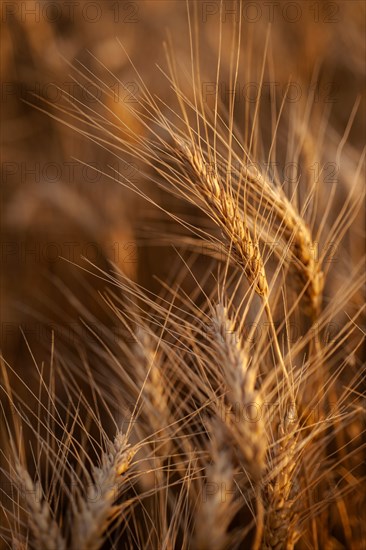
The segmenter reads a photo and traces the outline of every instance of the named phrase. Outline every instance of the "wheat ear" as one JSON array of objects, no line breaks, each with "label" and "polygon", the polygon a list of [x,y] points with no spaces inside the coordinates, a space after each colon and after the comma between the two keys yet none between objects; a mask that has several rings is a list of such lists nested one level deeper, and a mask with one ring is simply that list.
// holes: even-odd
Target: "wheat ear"
[{"label": "wheat ear", "polygon": [[123,483],[123,476],[129,467],[136,450],[128,445],[126,435],[118,433],[113,443],[109,443],[109,452],[103,454],[101,467],[94,467],[92,474],[92,482],[89,486],[85,500],[80,497],[79,509],[75,515],[74,522],[75,526],[72,549],[77,550],[98,550],[104,542],[104,534],[118,512],[119,508],[115,503],[119,495],[120,488]]},{"label": "wheat ear", "polygon": [[234,477],[234,472],[230,448],[224,442],[225,438],[220,424],[212,426],[211,432],[213,440],[211,444],[211,451],[212,463],[206,467],[206,474],[205,478],[206,482],[203,489],[202,500],[198,510],[196,522],[194,548],[198,550],[223,550],[229,547],[229,539],[228,528],[237,510],[237,504],[235,504]]},{"label": "wheat ear", "polygon": [[180,158],[188,176],[191,180],[199,194],[210,210],[232,248],[232,253],[239,265],[243,268],[249,284],[253,285],[257,294],[263,296],[268,296],[268,284],[262,259],[257,242],[252,237],[244,218],[230,193],[226,191],[217,173],[209,169],[201,152],[198,148],[176,138]]},{"label": "wheat ear", "polygon": [[282,201],[278,201],[276,208],[281,219],[285,237],[292,248],[295,259],[296,275],[303,287],[306,287],[304,295],[306,302],[306,311],[312,318],[316,319],[320,312],[324,282],[324,277],[320,262],[316,260],[317,250],[316,244],[313,240],[310,229],[303,218],[283,193],[279,193],[279,197],[282,196]]},{"label": "wheat ear", "polygon": [[157,436],[157,446],[156,453],[162,458],[168,457],[172,452],[173,447],[168,427],[171,422],[167,387],[163,375],[161,365],[161,351],[154,346],[154,342],[151,335],[146,331],[142,329],[138,329],[135,335],[137,342],[134,346],[134,356],[136,360],[136,371],[142,385],[143,412],[146,412],[148,423],[152,427],[153,431]]},{"label": "wheat ear", "polygon": [[267,509],[264,531],[264,550],[292,550],[296,541],[297,534],[296,527],[296,519],[297,519],[294,501],[296,494],[296,484],[294,481],[294,471],[296,467],[296,449],[297,439],[296,432],[295,407],[291,405],[284,419],[280,424],[278,430],[278,439],[275,444],[275,457],[279,460],[279,465],[275,464],[275,468],[279,468],[279,473],[275,475],[274,480],[270,482],[266,485]]},{"label": "wheat ear", "polygon": [[220,361],[224,363],[227,383],[229,387],[227,398],[231,409],[230,414],[225,414],[225,419],[235,417],[235,421],[232,427],[237,444],[244,461],[245,468],[253,479],[259,479],[265,467],[265,460],[267,448],[267,441],[266,430],[263,417],[263,403],[259,392],[255,389],[256,375],[255,369],[249,366],[249,359],[247,351],[242,344],[240,336],[236,330],[234,322],[228,316],[227,308],[220,304],[216,308],[215,314],[212,319],[213,325],[213,334],[219,351]]},{"label": "wheat ear", "polygon": [[32,535],[32,541],[30,545],[37,550],[66,550],[66,543],[60,531],[58,523],[53,519],[49,504],[43,497],[41,486],[39,482],[34,483],[28,472],[23,466],[18,463],[15,467],[17,476],[17,483],[25,502],[28,514],[28,519],[29,525]]},{"label": "wheat ear", "polygon": [[291,252],[294,259],[294,265],[297,279],[305,289],[304,293],[306,312],[310,317],[315,318],[319,315],[322,301],[322,294],[324,283],[324,276],[320,263],[316,258],[317,246],[313,239],[310,228],[304,219],[279,186],[271,184],[268,179],[258,172],[254,174],[249,170],[243,169],[249,195],[268,212],[271,218],[274,214],[279,221],[280,227],[280,233],[287,243],[287,247]]}]

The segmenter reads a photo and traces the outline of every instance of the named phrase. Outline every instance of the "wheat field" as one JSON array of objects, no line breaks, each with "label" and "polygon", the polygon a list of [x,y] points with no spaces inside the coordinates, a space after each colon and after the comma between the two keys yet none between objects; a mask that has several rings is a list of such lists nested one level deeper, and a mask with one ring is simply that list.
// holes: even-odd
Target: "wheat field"
[{"label": "wheat field", "polygon": [[5,2],[2,7],[2,271],[0,411],[0,548],[46,550],[150,549],[359,550],[366,548],[365,391],[365,139],[366,11],[364,2],[279,2],[151,0],[83,2]]}]

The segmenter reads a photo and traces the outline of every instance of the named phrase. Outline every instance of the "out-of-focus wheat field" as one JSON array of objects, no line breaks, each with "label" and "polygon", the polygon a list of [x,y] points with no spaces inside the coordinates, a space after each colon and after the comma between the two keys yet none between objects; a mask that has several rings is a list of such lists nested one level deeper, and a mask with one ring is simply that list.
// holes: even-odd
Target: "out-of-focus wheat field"
[{"label": "out-of-focus wheat field", "polygon": [[[212,233],[211,221],[198,208],[154,183],[153,167],[143,159],[141,142],[172,137],[144,109],[144,101],[156,101],[162,115],[184,129],[179,97],[184,99],[194,134],[213,143],[195,113],[197,102],[202,113],[219,112],[224,130],[231,122],[234,133],[261,168],[271,149],[273,165],[268,170],[303,216],[327,265],[322,304],[323,353],[313,370],[325,367],[328,384],[337,377],[332,399],[338,399],[339,411],[319,437],[327,448],[323,466],[335,462],[334,487],[328,480],[321,506],[302,503],[311,509],[301,536],[291,542],[254,541],[253,526],[245,533],[217,539],[213,548],[278,548],[360,549],[365,547],[364,508],[365,355],[362,271],[365,233],[364,182],[366,44],[365,39],[365,3],[360,1],[228,1],[138,0],[55,2],[49,1],[1,2],[1,161],[2,165],[1,198],[1,350],[3,358],[1,385],[1,548],[37,547],[7,473],[16,453],[27,464],[33,480],[38,474],[46,486],[53,474],[37,433],[52,446],[48,431],[51,424],[66,449],[65,427],[71,430],[73,413],[78,419],[72,437],[85,444],[85,432],[97,441],[115,434],[114,417],[104,411],[105,400],[124,379],[115,364],[126,362],[127,380],[142,381],[133,360],[135,343],[128,325],[136,320],[136,311],[129,313],[131,296],[137,301],[146,326],[165,326],[158,317],[159,307],[169,325],[166,300],[171,300],[174,321],[161,355],[179,344],[189,353],[188,311],[205,311],[205,293],[214,302],[217,261],[225,271],[220,248],[207,253],[211,243],[193,239],[188,224]],[[176,468],[165,488],[162,478],[152,481],[153,459],[136,468],[136,482],[125,500],[147,494],[125,513],[127,525],[115,539],[104,537],[100,546],[79,542],[81,548],[183,548],[207,548],[195,524],[197,494],[184,487],[179,494],[180,479],[205,475],[199,448],[200,415],[188,429],[195,443],[191,450],[182,443],[167,451],[171,459],[158,472]],[[293,363],[300,368],[311,359],[312,348],[304,346],[313,322],[296,310],[296,292],[277,290],[273,316],[278,324],[288,315],[295,334]],[[73,549],[67,498],[57,497],[65,488],[60,480],[50,501],[69,547]],[[247,509],[223,510],[215,521],[226,525],[225,534],[249,526],[254,504]],[[186,390],[177,372],[169,378],[169,369],[164,388],[183,416],[193,414],[182,396]],[[203,361],[196,374],[203,384],[191,400],[203,409],[215,388]],[[226,291],[240,317],[249,298],[230,271]],[[136,398],[127,381],[121,392],[129,418]],[[117,269],[135,285],[133,293],[115,280]],[[336,340],[347,323],[358,329],[343,341]],[[19,540],[15,543],[12,514],[21,516]],[[188,437],[181,422],[166,439]],[[343,427],[343,409],[349,403],[355,416]],[[30,408],[21,421],[14,403],[26,403]],[[201,354],[199,336],[193,337],[190,355]],[[327,243],[323,224],[331,230],[334,223],[340,228]],[[175,339],[181,307],[184,337]],[[97,444],[91,443],[90,464],[100,455]],[[74,459],[83,453],[71,442],[68,450]],[[164,488],[155,503],[151,496],[157,484]],[[283,327],[277,331],[281,348],[286,349]],[[132,432],[131,445],[149,433]],[[116,415],[120,430],[125,431],[126,417]],[[74,410],[67,408],[75,381]],[[272,278],[277,264],[271,258],[267,265]],[[253,322],[258,307],[254,305],[247,317]],[[265,371],[257,379],[268,389]],[[157,350],[162,332],[156,331],[154,345]],[[337,486],[348,488],[337,501]],[[191,453],[191,463],[175,457]],[[185,515],[178,494],[191,511]],[[52,408],[55,422],[44,420]],[[265,349],[270,364],[276,354]],[[151,407],[158,412],[163,396]],[[119,310],[126,312],[126,321],[120,322]],[[142,287],[148,294],[146,300],[138,294]],[[180,81],[178,94],[172,74]],[[178,365],[190,369],[190,360]],[[175,514],[173,500],[181,506]],[[294,303],[293,318],[287,312]],[[88,417],[88,406],[96,412]]]}]

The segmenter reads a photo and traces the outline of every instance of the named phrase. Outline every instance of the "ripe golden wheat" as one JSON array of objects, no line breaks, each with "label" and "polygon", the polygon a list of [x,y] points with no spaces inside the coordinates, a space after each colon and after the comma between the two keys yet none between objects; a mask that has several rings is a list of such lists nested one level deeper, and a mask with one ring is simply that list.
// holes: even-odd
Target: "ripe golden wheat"
[{"label": "ripe golden wheat", "polygon": [[[2,407],[1,460],[2,499],[0,535],[5,548],[96,550],[100,548],[223,549],[247,548],[268,550],[361,548],[366,542],[362,512],[366,507],[364,487],[364,367],[361,348],[364,341],[362,290],[365,280],[362,254],[348,255],[343,266],[341,254],[347,254],[347,239],[363,231],[358,225],[365,193],[360,185],[364,154],[358,147],[344,151],[354,118],[354,111],[331,156],[340,162],[341,190],[334,187],[327,198],[321,181],[286,186],[277,173],[272,179],[261,161],[271,160],[281,146],[280,130],[294,141],[288,149],[306,173],[305,157],[317,142],[319,158],[328,154],[321,132],[330,140],[334,134],[326,112],[319,113],[312,98],[299,106],[301,113],[279,107],[271,95],[271,123],[268,131],[260,97],[245,112],[245,123],[233,95],[226,104],[217,94],[221,77],[233,90],[241,74],[250,76],[253,35],[245,42],[242,24],[218,25],[218,52],[210,70],[216,75],[216,93],[211,103],[203,98],[204,63],[200,56],[197,9],[187,4],[189,63],[180,67],[173,47],[167,47],[167,70],[160,71],[161,89],[169,88],[168,100],[144,82],[143,75],[129,60],[140,90],[132,105],[124,105],[121,111],[110,108],[111,92],[103,79],[76,61],[70,68],[82,91],[93,80],[99,92],[95,108],[66,91],[57,105],[42,98],[37,107],[58,123],[62,123],[96,149],[137,168],[133,178],[107,164],[101,171],[106,196],[110,182],[121,184],[130,200],[134,192],[144,213],[134,227],[136,240],[152,251],[169,249],[167,275],[160,276],[160,252],[156,252],[156,276],[149,289],[110,261],[107,268],[85,260],[83,272],[103,285],[102,292],[95,291],[108,313],[102,336],[95,329],[97,317],[70,288],[64,301],[74,305],[92,339],[59,353],[57,340],[53,342],[49,364],[39,363],[30,348],[32,380],[20,375],[4,357],[1,372]],[[268,31],[262,57],[254,59],[260,68],[260,86],[274,71]],[[335,243],[341,263],[328,265],[324,246]],[[331,325],[339,327],[333,339],[326,336]],[[113,73],[100,62],[106,80]],[[138,260],[143,272],[147,272],[141,253]],[[108,323],[120,329],[118,339]],[[290,130],[300,119],[298,133]],[[223,44],[231,36],[231,50]],[[307,135],[307,150],[301,136]]]}]

